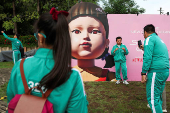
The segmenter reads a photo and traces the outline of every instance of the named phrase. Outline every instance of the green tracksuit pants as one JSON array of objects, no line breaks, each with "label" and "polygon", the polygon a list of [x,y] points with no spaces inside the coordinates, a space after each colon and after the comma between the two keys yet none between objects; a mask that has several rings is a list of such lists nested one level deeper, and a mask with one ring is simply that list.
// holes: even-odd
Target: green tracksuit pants
[{"label": "green tracksuit pants", "polygon": [[165,85],[165,83],[169,76],[169,72],[154,72],[152,73],[148,73],[147,76],[146,90],[147,94],[147,100],[149,104],[152,111],[152,113],[162,113],[162,95]]},{"label": "green tracksuit pants", "polygon": [[15,51],[14,49],[13,53],[12,57],[13,55],[13,59],[14,65],[20,58],[21,60],[21,55],[20,51],[16,50]]},{"label": "green tracksuit pants", "polygon": [[127,69],[126,62],[115,62],[116,78],[116,80],[121,80],[120,72],[120,68],[121,66],[122,70],[123,79],[125,80],[129,79],[127,77]]}]

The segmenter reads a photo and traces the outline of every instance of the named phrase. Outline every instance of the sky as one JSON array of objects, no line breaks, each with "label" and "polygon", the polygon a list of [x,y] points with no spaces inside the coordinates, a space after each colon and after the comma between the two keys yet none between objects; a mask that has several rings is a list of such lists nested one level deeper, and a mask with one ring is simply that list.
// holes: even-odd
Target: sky
[{"label": "sky", "polygon": [[159,14],[161,13],[157,10],[161,10],[160,9],[161,6],[163,11],[164,9],[163,13],[166,14],[168,12],[170,12],[170,0],[135,0],[138,5],[146,10],[147,11],[143,14]]},{"label": "sky", "polygon": [[[167,14],[165,13],[170,12],[170,0],[134,0],[137,4],[138,5],[142,8],[146,9],[145,10],[145,13],[143,14],[160,14],[160,11],[157,10],[160,10],[160,6],[161,8],[162,6],[163,14]],[[101,4],[103,3],[99,2],[100,5],[103,5]]]}]

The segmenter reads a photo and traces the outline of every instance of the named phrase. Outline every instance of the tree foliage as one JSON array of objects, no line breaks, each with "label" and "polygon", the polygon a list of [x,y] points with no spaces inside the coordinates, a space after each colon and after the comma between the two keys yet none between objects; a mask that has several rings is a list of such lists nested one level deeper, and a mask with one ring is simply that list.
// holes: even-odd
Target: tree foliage
[{"label": "tree foliage", "polygon": [[102,1],[104,5],[103,7],[105,12],[111,14],[138,14],[136,13],[140,14],[145,12],[145,9],[144,8],[140,8],[134,0],[102,0]]},{"label": "tree foliage", "polygon": [[[0,5],[0,25],[7,31],[11,31],[12,29],[14,33],[15,32],[15,28],[14,23],[17,23],[17,30],[19,34],[25,35],[32,34],[33,32],[33,25],[36,19],[38,19],[41,14],[48,11],[53,7],[54,7],[58,10],[63,10],[67,11],[74,5],[80,1],[87,2],[92,2],[96,4],[98,0],[1,0]],[[15,2],[15,17],[13,14],[13,2]]]}]

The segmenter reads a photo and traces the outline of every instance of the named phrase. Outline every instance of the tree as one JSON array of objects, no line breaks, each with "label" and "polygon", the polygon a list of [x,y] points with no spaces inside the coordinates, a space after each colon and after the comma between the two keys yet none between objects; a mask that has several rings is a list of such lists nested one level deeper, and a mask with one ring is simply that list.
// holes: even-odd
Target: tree
[{"label": "tree", "polygon": [[13,33],[18,33],[24,35],[33,34],[33,25],[35,21],[36,20],[37,20],[42,13],[47,12],[53,7],[54,7],[58,10],[63,10],[67,11],[74,5],[80,1],[87,2],[92,2],[97,4],[97,1],[99,0],[1,0],[0,5],[0,24],[2,24],[2,27],[6,29],[6,31],[10,31],[13,30]]},{"label": "tree", "polygon": [[[34,0],[2,0],[0,3],[0,7],[1,5],[2,9],[0,13],[0,20],[2,23],[2,27],[6,29],[6,31],[13,30],[13,33],[18,33],[18,28],[22,27],[26,27],[31,24],[28,23],[24,25],[22,24],[21,26],[21,23],[24,23],[31,20],[36,19],[38,18],[38,14],[36,10],[35,12],[34,10],[36,7],[34,3],[33,5]],[[29,29],[31,28],[26,28]],[[20,34],[20,31],[19,32]]]},{"label": "tree", "polygon": [[[15,11],[15,0],[13,0],[12,4],[13,2],[13,17],[15,17],[16,16]],[[15,23],[14,21],[14,33],[17,34],[18,34],[17,25],[16,21]]]},{"label": "tree", "polygon": [[133,0],[102,0],[103,4],[104,4],[103,8],[106,13],[111,14],[141,14],[145,12],[145,9],[143,8],[139,8],[139,4],[138,6],[137,3]]}]

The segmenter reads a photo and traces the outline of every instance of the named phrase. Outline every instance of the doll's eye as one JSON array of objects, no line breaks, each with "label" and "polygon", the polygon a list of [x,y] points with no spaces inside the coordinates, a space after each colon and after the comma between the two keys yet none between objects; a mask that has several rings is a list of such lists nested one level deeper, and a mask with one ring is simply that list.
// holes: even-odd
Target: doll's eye
[{"label": "doll's eye", "polygon": [[75,32],[73,33],[77,34],[81,33],[80,30],[76,30],[78,29],[74,30],[73,29],[72,33]]},{"label": "doll's eye", "polygon": [[94,34],[101,33],[101,31],[97,30],[92,30],[92,32],[90,33]]}]

